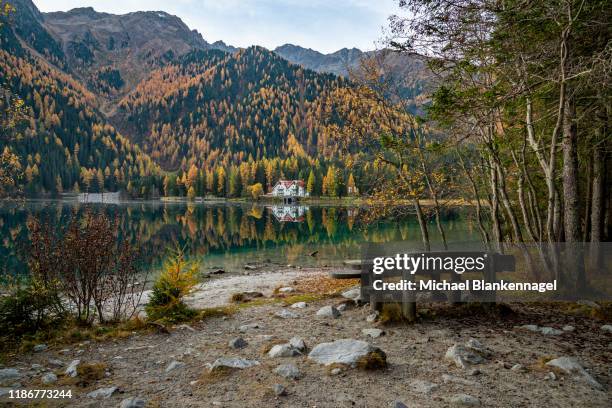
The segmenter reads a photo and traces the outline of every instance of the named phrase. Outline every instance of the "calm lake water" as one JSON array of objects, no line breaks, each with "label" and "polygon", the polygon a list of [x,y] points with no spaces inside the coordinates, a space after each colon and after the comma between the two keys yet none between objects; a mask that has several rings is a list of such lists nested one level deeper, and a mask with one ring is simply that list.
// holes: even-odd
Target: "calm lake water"
[{"label": "calm lake water", "polygon": [[[364,209],[355,207],[315,206],[272,206],[244,203],[194,203],[133,202],[116,205],[108,204],[88,205],[94,210],[118,218],[121,235],[139,243],[143,250],[145,266],[152,271],[157,270],[167,253],[168,248],[184,247],[188,255],[201,261],[203,271],[220,267],[230,271],[243,270],[246,263],[271,263],[307,266],[339,265],[344,259],[360,258],[360,244],[365,242],[413,241],[416,249],[420,243],[419,227],[414,216],[383,220],[365,226],[361,221]],[[86,206],[75,202],[54,200],[37,200],[18,203],[0,203],[0,271],[11,273],[26,273],[23,260],[28,239],[27,221],[30,216],[58,225],[64,225],[72,215],[83,216]],[[444,221],[449,242],[477,240],[477,233],[465,218],[456,214]],[[430,226],[432,242],[438,239],[433,221]],[[316,258],[308,255],[318,250]]]}]

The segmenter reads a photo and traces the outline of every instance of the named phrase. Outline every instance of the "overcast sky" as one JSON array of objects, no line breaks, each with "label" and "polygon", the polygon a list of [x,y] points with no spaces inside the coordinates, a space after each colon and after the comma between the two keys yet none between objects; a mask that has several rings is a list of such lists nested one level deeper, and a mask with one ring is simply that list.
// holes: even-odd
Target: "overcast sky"
[{"label": "overcast sky", "polygon": [[41,11],[66,11],[76,7],[92,7],[96,10],[116,14],[122,14],[134,11],[163,11],[179,16],[190,28],[198,30],[209,43],[220,40],[235,46],[261,45],[271,49],[286,43],[291,43],[329,53],[344,47],[356,47],[366,51],[376,48],[376,42],[382,37],[382,29],[387,23],[387,17],[396,11],[398,0],[32,0]]}]

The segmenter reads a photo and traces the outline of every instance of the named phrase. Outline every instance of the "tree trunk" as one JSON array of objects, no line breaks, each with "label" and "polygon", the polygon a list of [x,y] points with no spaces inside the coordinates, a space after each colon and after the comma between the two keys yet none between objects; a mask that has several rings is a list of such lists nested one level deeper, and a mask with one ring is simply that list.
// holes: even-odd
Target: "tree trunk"
[{"label": "tree trunk", "polygon": [[569,97],[566,102],[566,106],[564,112],[563,145],[563,196],[565,241],[571,243],[576,242],[580,242],[582,237],[579,210],[578,173],[577,132],[575,121],[575,107],[573,98]]}]

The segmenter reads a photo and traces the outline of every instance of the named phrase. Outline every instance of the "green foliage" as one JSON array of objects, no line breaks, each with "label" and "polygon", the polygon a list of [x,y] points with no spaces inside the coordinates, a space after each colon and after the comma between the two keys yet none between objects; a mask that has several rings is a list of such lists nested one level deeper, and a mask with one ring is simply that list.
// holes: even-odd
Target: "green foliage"
[{"label": "green foliage", "polygon": [[196,275],[199,269],[199,264],[186,261],[182,250],[176,249],[166,261],[162,272],[153,287],[146,310],[149,319],[154,321],[161,320],[169,322],[178,322],[188,320],[197,315],[196,311],[188,307],[183,301],[185,296],[188,295],[196,284]]}]

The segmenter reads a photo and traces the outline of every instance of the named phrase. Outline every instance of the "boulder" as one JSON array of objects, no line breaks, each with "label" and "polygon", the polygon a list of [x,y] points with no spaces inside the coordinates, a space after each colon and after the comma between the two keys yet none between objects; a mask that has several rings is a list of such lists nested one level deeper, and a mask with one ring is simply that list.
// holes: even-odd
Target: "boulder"
[{"label": "boulder", "polygon": [[320,317],[333,318],[337,318],[341,316],[341,314],[337,309],[335,306],[325,306],[318,310],[316,314],[316,316]]},{"label": "boulder", "polygon": [[34,352],[40,352],[44,351],[48,349],[48,346],[45,344],[38,344],[34,346],[33,349]]},{"label": "boulder", "polygon": [[212,371],[224,368],[243,369],[248,368],[259,365],[259,361],[253,360],[247,360],[242,358],[232,357],[223,357],[216,360],[211,364],[208,365],[211,372]]},{"label": "boulder", "polygon": [[56,377],[58,376],[51,372],[44,374],[41,378],[42,383],[45,384],[52,384],[56,382],[58,378]]},{"label": "boulder", "polygon": [[272,358],[287,357],[293,357],[298,356],[302,354],[300,351],[293,347],[288,343],[284,344],[279,344],[272,347],[268,353],[268,356]]},{"label": "boulder", "polygon": [[88,398],[99,399],[107,399],[111,397],[118,389],[118,387],[113,386],[111,387],[101,388],[88,393],[87,396]]},{"label": "boulder", "polygon": [[455,363],[457,367],[464,369],[468,368],[469,365],[478,364],[482,363],[485,360],[481,356],[469,348],[458,344],[455,344],[448,349],[445,355],[445,359],[449,360]]},{"label": "boulder", "polygon": [[287,394],[286,389],[283,385],[279,384],[274,384],[272,388],[273,391],[276,396],[283,396]]},{"label": "boulder", "polygon": [[603,386],[594,379],[582,366],[576,359],[572,357],[568,357],[564,356],[550,361],[545,364],[548,366],[557,368],[564,372],[568,374],[574,375],[574,378],[585,382],[594,388],[601,390],[603,389]]},{"label": "boulder", "polygon": [[316,345],[309,354],[308,358],[320,364],[328,365],[335,364],[345,364],[354,367],[370,358],[376,358],[382,365],[386,365],[386,354],[380,349],[375,347],[364,341],[352,339],[341,339],[333,342],[323,343]]},{"label": "boulder", "polygon": [[3,381],[16,379],[21,378],[22,375],[18,369],[14,368],[3,368],[5,369],[0,369],[0,381]]},{"label": "boulder", "polygon": [[303,352],[306,350],[306,346],[304,341],[302,338],[298,337],[294,337],[289,340],[289,344],[294,348],[301,352]]},{"label": "boulder", "polygon": [[79,363],[80,365],[80,360],[73,360],[66,369],[65,372],[66,375],[70,377],[76,377],[78,374],[77,370]]},{"label": "boulder", "polygon": [[129,398],[123,399],[120,405],[120,408],[144,408],[146,404],[145,400],[138,397],[131,397]]},{"label": "boulder", "polygon": [[274,368],[274,373],[275,373],[285,378],[294,380],[300,378],[301,374],[298,368],[293,364],[281,364],[283,365],[279,365],[275,370]]},{"label": "boulder", "polygon": [[236,349],[240,349],[248,346],[248,342],[241,337],[237,337],[232,339],[228,342],[228,346],[231,348]]},{"label": "boulder", "polygon": [[383,330],[375,328],[371,328],[367,329],[362,329],[362,334],[369,337],[373,338],[377,338],[385,334],[385,333]]},{"label": "boulder", "polygon": [[290,318],[299,318],[299,316],[298,314],[285,309],[282,309],[278,311],[273,314],[277,317],[285,319]]}]

